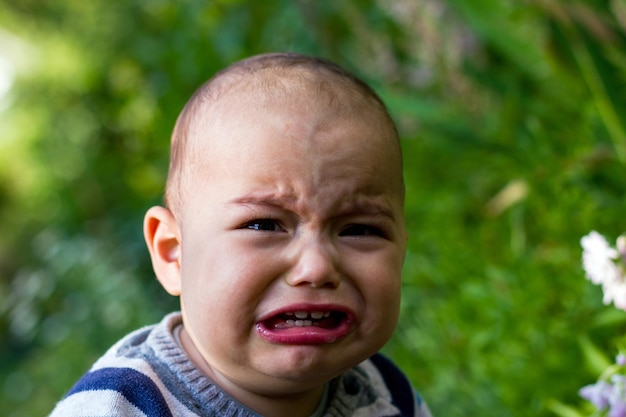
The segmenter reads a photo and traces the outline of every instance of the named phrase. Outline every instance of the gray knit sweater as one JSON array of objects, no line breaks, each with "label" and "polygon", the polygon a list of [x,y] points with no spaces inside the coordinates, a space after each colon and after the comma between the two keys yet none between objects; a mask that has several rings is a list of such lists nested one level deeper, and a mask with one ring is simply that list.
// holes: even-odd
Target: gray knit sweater
[{"label": "gray knit sweater", "polygon": [[[118,342],[102,357],[92,367],[57,405],[50,417],[96,416],[152,417],[181,416],[189,417],[196,416],[218,417],[225,416],[250,417],[259,415],[232,398],[195,367],[173,336],[173,329],[181,323],[180,312],[167,315],[159,324],[135,331]],[[327,417],[351,416],[372,417],[394,416],[421,417],[431,417],[428,409],[400,371],[388,360],[378,354],[330,382],[328,405],[323,415]]]}]

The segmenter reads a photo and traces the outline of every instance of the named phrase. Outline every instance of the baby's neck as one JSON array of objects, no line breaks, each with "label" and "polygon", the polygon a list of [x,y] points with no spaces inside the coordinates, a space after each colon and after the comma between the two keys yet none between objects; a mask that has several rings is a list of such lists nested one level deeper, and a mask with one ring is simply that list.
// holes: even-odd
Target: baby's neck
[{"label": "baby's neck", "polygon": [[322,387],[320,392],[293,394],[287,396],[279,397],[256,396],[256,398],[248,396],[246,406],[265,417],[316,417],[323,414],[323,408],[320,415],[320,405],[325,408],[325,402],[323,396],[324,388]]}]

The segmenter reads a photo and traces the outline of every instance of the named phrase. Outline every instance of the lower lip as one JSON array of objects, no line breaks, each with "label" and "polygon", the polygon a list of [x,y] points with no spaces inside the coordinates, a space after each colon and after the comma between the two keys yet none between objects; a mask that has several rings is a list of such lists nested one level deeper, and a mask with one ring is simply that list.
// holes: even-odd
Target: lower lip
[{"label": "lower lip", "polygon": [[348,335],[353,330],[353,323],[349,320],[345,320],[337,326],[331,329],[328,329],[312,326],[284,328],[280,329],[273,328],[269,328],[262,323],[257,323],[256,329],[260,337],[272,343],[280,344],[297,345],[331,344]]}]

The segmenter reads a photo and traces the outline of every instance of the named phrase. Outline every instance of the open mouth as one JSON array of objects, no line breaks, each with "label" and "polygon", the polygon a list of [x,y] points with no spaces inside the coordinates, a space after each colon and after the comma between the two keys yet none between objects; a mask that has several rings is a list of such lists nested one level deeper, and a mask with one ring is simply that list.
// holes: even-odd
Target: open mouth
[{"label": "open mouth", "polygon": [[257,323],[257,330],[261,337],[273,343],[288,344],[315,344],[332,343],[348,334],[353,328],[353,321],[351,313],[338,309],[295,309],[293,310],[286,310],[265,319]]},{"label": "open mouth", "polygon": [[309,327],[313,326],[325,329],[332,329],[338,326],[343,321],[347,319],[346,314],[338,311],[314,311],[310,312],[304,311],[297,311],[293,312],[286,312],[273,317],[263,323],[270,329],[286,329],[296,327]]}]

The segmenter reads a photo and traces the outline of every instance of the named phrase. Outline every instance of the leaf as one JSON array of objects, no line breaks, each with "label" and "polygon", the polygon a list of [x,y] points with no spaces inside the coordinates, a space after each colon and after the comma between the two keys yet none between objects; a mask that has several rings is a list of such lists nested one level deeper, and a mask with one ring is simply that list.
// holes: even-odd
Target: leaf
[{"label": "leaf", "polygon": [[559,401],[552,399],[547,402],[547,408],[555,414],[561,417],[586,417],[576,409],[570,406],[566,405]]},{"label": "leaf", "polygon": [[599,375],[603,373],[612,363],[608,356],[603,352],[586,336],[580,336],[578,340],[580,346],[586,363],[590,371]]}]

